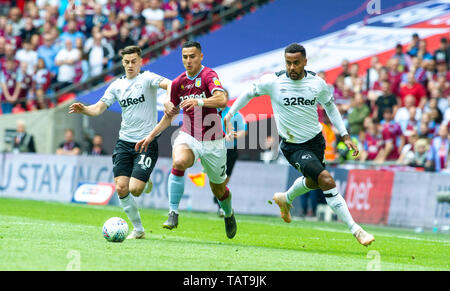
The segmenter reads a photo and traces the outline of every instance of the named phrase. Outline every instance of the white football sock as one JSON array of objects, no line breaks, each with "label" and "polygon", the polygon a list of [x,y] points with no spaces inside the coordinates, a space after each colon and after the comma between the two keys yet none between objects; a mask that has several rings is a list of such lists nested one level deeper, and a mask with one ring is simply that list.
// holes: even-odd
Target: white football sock
[{"label": "white football sock", "polygon": [[141,220],[138,208],[136,203],[134,199],[130,193],[128,195],[124,197],[119,199],[122,207],[125,212],[130,220],[135,230],[138,231],[143,232],[144,230]]},{"label": "white football sock", "polygon": [[303,175],[295,180],[293,184],[285,193],[286,193],[286,197],[287,203],[292,204],[293,200],[297,197],[306,193],[312,190],[306,186],[306,179]]},{"label": "white football sock", "polygon": [[327,203],[338,217],[347,224],[348,227],[352,233],[353,235],[359,227],[355,222],[352,217],[349,211],[346,203],[343,197],[338,192],[337,188],[332,188],[334,189],[327,190],[322,192],[326,195],[324,196],[333,195],[330,197],[325,197]]}]

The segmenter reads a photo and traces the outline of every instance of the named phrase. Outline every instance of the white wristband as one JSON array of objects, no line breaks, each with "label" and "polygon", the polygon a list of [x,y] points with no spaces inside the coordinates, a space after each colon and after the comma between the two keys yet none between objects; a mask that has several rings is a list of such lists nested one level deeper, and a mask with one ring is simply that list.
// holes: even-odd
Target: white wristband
[{"label": "white wristband", "polygon": [[204,104],[204,100],[202,99],[197,99],[198,103],[198,106],[202,107]]}]

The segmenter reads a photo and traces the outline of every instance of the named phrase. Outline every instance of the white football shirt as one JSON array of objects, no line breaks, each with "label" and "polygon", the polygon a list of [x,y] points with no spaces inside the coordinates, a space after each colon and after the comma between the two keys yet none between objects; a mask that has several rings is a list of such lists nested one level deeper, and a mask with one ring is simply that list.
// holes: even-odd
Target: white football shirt
[{"label": "white football shirt", "polygon": [[113,82],[106,90],[101,100],[109,107],[117,100],[122,108],[122,120],[119,135],[119,139],[129,142],[138,142],[147,136],[157,124],[157,92],[160,82],[165,78],[157,74],[147,71],[139,74],[132,79],[127,79],[125,75]]},{"label": "white football shirt", "polygon": [[266,95],[270,96],[275,119],[277,126],[279,135],[288,142],[293,143],[303,143],[313,138],[323,130],[318,118],[317,107],[318,102],[324,104],[333,100],[333,96],[328,86],[325,81],[314,73],[305,70],[306,76],[299,80],[293,80],[288,77],[285,71],[273,74],[267,74],[262,76],[257,83],[253,83],[253,93],[255,96]]}]

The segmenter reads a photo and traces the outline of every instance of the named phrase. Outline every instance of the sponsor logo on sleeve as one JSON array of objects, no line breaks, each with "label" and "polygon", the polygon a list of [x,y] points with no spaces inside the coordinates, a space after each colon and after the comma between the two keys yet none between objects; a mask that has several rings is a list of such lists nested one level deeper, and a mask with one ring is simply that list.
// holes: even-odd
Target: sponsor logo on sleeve
[{"label": "sponsor logo on sleeve", "polygon": [[221,84],[217,77],[215,77],[214,76],[213,81],[216,86],[221,86]]}]

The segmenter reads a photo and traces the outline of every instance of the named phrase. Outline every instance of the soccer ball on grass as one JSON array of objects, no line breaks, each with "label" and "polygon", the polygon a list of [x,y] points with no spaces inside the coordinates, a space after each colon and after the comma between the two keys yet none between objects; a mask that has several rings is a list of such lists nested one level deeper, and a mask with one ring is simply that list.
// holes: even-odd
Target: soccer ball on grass
[{"label": "soccer ball on grass", "polygon": [[123,242],[127,236],[129,230],[127,222],[123,219],[119,217],[112,217],[105,222],[103,226],[102,232],[105,239],[110,242]]}]

